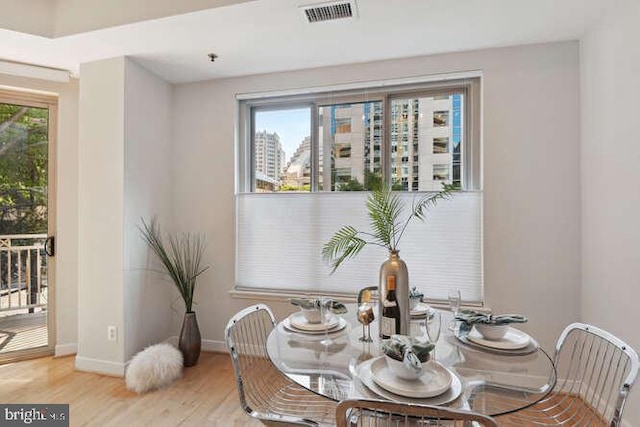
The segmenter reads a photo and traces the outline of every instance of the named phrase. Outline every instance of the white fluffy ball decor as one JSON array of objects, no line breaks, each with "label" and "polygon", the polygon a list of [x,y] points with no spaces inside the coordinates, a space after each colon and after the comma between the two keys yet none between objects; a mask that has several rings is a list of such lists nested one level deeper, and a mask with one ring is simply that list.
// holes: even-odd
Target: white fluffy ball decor
[{"label": "white fluffy ball decor", "polygon": [[163,387],[181,377],[183,365],[183,357],[180,351],[172,345],[167,343],[162,343],[147,347],[133,357],[126,372],[126,385],[128,389],[137,393],[142,393]]}]

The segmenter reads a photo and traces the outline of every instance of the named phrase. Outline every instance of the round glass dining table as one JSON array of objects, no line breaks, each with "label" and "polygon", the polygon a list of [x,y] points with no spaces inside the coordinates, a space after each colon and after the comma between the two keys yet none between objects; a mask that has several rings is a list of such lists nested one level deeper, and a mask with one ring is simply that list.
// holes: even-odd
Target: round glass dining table
[{"label": "round glass dining table", "polygon": [[[543,399],[554,387],[556,376],[552,360],[547,353],[532,340],[528,347],[513,354],[500,349],[484,348],[460,336],[450,312],[441,311],[442,332],[435,348],[435,360],[450,372],[451,384],[446,391],[436,396],[425,397],[400,388],[400,395],[389,391],[389,387],[381,387],[376,374],[376,367],[381,365],[383,355],[376,320],[371,324],[372,342],[362,342],[363,330],[356,318],[356,305],[348,305],[348,313],[341,315],[344,328],[334,333],[320,333],[308,334],[294,330],[286,319],[274,328],[267,339],[267,352],[274,365],[291,380],[311,391],[333,400],[372,398],[400,402],[447,406],[460,409],[472,410],[486,415],[495,416],[521,410]],[[412,331],[419,335],[425,331],[424,318],[412,320]]]}]

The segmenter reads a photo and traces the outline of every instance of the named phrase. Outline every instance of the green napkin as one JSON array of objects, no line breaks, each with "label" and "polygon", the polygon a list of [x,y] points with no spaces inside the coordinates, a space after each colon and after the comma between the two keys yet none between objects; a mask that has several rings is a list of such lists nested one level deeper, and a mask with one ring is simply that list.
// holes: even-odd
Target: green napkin
[{"label": "green napkin", "polygon": [[414,341],[411,337],[400,335],[394,335],[389,339],[382,340],[382,348],[384,353],[388,356],[396,360],[401,361],[407,366],[417,371],[421,369],[423,363],[427,361],[429,357],[429,353],[435,348],[435,344],[430,342],[422,342]]},{"label": "green napkin", "polygon": [[470,325],[478,323],[480,324],[495,325],[504,325],[512,323],[524,323],[528,321],[527,317],[519,314],[505,314],[497,315],[484,313],[470,309],[465,309],[460,311],[456,314],[455,318]]}]

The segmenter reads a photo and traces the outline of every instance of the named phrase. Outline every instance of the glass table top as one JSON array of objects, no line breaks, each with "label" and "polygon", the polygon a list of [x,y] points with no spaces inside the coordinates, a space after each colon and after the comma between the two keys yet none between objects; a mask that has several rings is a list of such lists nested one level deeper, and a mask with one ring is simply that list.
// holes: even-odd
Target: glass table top
[{"label": "glass table top", "polygon": [[[516,354],[508,354],[503,350],[485,348],[464,337],[458,339],[459,331],[448,326],[454,324],[452,314],[442,310],[442,332],[436,346],[435,359],[451,373],[451,386],[445,393],[431,397],[423,398],[401,388],[403,396],[391,392],[389,384],[380,387],[384,366],[380,358],[384,359],[378,335],[377,319],[371,325],[372,342],[364,342],[359,340],[363,333],[362,325],[356,321],[356,304],[350,304],[347,313],[340,316],[345,320],[335,329],[343,328],[327,335],[331,341],[325,342],[327,334],[316,331],[305,333],[294,331],[288,319],[279,323],[270,334],[267,343],[267,350],[270,358],[277,368],[293,381],[316,393],[334,400],[366,398],[384,399],[402,402],[449,406],[455,408],[466,409],[493,416],[517,411],[536,403],[549,393],[555,382],[555,372],[552,361],[546,352],[534,344]],[[412,320],[412,330],[419,335],[424,333],[424,318]],[[400,381],[399,386],[408,386]]]}]

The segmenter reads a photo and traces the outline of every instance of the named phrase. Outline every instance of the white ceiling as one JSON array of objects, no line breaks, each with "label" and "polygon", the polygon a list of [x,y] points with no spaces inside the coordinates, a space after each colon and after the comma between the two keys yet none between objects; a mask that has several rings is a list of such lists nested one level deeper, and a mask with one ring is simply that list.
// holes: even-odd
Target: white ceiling
[{"label": "white ceiling", "polygon": [[[263,73],[484,48],[577,39],[611,6],[610,0],[358,0],[359,19],[310,24],[304,21],[297,6],[301,0],[258,0],[249,2],[51,39],[0,29],[0,59],[4,59],[78,71],[80,63],[118,56],[129,55],[171,83],[178,83],[243,75]],[[214,63],[210,63],[206,55],[214,51],[220,58]]]}]

